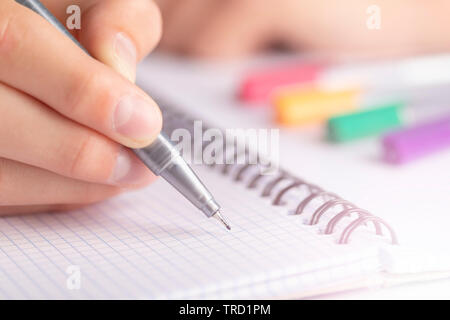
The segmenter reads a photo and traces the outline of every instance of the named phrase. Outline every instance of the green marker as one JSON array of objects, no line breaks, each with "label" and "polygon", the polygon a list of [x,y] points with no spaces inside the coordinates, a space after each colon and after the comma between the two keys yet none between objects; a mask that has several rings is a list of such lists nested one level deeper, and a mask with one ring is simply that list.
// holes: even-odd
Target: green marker
[{"label": "green marker", "polygon": [[450,100],[441,98],[442,96],[438,99],[425,99],[407,102],[398,100],[365,108],[357,112],[339,115],[329,119],[327,126],[327,137],[329,141],[336,142],[344,142],[354,140],[365,137],[377,135],[398,127],[408,126],[431,120],[436,119],[450,112]]},{"label": "green marker", "polygon": [[360,111],[353,113],[345,114],[333,117],[328,120],[328,140],[335,142],[344,142],[364,137],[375,135],[403,125],[402,113],[405,103],[401,101],[397,101],[381,105],[379,105]]}]

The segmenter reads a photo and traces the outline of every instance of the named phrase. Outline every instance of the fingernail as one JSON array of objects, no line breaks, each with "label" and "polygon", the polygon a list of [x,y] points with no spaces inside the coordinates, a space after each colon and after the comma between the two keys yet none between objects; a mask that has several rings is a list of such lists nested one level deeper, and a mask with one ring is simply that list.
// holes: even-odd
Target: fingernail
[{"label": "fingernail", "polygon": [[160,110],[148,100],[138,95],[127,95],[120,100],[115,110],[113,122],[113,129],[118,133],[123,136],[138,142],[145,142],[153,139],[161,129],[162,118]]},{"label": "fingernail", "polygon": [[120,32],[115,36],[114,45],[114,52],[116,60],[116,67],[121,74],[131,81],[135,83],[136,73],[137,55],[136,48],[134,44],[130,38],[124,33]]},{"label": "fingernail", "polygon": [[126,148],[121,148],[118,154],[116,159],[116,163],[113,171],[108,182],[114,185],[124,186],[139,185],[148,180],[148,173],[145,167],[134,157],[132,155],[129,150],[124,149]]}]

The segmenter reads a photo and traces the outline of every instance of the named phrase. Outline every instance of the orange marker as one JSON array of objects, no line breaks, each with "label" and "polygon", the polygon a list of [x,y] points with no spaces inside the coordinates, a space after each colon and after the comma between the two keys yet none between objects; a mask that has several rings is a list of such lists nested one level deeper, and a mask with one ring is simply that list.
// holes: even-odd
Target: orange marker
[{"label": "orange marker", "polygon": [[355,88],[342,90],[325,90],[314,87],[305,87],[294,91],[292,90],[279,93],[274,99],[274,103],[278,122],[283,125],[291,126],[325,121],[330,117],[339,114],[355,110],[358,105],[360,94],[360,90]]}]

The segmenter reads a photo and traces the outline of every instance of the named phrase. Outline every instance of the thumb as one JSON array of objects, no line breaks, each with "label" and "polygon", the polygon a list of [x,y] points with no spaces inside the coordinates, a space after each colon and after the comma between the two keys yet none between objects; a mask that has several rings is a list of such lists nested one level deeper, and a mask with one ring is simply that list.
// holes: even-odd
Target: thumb
[{"label": "thumb", "polygon": [[[109,0],[107,1],[99,1],[83,12],[82,26],[79,35],[79,40],[96,59],[111,67],[132,82],[135,82],[137,64],[139,60],[146,56],[158,43],[161,33],[161,18],[159,10],[152,1],[144,0]],[[128,18],[133,16],[133,20]]]}]

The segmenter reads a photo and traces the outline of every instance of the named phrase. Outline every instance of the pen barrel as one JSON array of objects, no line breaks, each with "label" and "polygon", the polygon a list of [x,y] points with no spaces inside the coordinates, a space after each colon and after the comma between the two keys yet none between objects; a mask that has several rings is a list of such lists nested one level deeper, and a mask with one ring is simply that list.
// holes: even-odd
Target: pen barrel
[{"label": "pen barrel", "polygon": [[184,196],[188,200],[208,217],[213,216],[220,208],[211,194],[183,158],[178,151],[164,134],[160,134],[152,144],[145,148],[133,150],[143,161],[154,174],[162,177],[167,181]]}]

